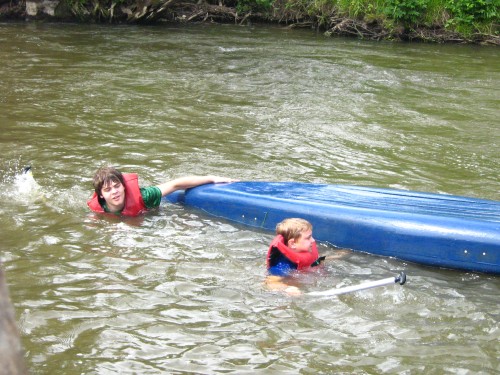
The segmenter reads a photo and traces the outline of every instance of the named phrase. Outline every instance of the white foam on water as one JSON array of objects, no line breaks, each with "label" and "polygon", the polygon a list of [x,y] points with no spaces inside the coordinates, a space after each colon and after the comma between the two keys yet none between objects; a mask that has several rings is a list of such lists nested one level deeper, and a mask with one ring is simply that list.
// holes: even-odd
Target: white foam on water
[{"label": "white foam on water", "polygon": [[31,170],[23,171],[9,178],[7,177],[3,179],[2,188],[2,195],[5,195],[5,199],[12,201],[19,202],[34,203],[45,199],[45,194],[42,188],[35,179]]}]

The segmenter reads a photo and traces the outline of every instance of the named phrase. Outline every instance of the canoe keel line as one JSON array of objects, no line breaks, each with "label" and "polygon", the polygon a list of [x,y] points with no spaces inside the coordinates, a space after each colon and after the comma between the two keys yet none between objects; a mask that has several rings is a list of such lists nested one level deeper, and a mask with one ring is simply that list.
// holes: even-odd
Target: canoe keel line
[{"label": "canoe keel line", "polygon": [[245,225],[274,231],[277,223],[288,217],[301,217],[313,223],[315,239],[335,246],[378,255],[394,257],[403,260],[433,266],[496,274],[500,274],[500,202],[495,201],[449,195],[355,186],[282,182],[237,182],[229,184],[210,184],[171,194],[167,198],[170,202],[183,204],[200,209],[211,215]]}]

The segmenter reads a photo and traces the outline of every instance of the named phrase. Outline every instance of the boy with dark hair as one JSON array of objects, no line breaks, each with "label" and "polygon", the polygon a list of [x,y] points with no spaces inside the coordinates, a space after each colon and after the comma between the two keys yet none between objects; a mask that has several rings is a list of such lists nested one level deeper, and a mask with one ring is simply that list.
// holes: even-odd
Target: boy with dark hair
[{"label": "boy with dark hair", "polygon": [[178,178],[158,185],[144,188],[139,187],[137,174],[133,173],[123,174],[114,167],[102,167],[96,171],[93,179],[94,193],[87,203],[89,207],[92,211],[102,213],[106,212],[126,216],[136,216],[160,205],[162,197],[178,190],[183,190],[197,186],[210,183],[223,183],[232,182],[237,181],[229,178],[214,176],[190,176]]}]

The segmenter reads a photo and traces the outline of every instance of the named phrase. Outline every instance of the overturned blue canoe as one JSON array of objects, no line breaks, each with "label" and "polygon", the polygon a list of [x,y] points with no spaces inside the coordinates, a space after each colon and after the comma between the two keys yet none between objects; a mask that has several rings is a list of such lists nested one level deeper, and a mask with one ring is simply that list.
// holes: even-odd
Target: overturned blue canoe
[{"label": "overturned blue canoe", "polygon": [[426,265],[496,274],[500,274],[500,202],[466,197],[367,187],[286,182],[237,182],[229,184],[209,184],[166,196],[170,202],[183,204],[200,209],[212,215],[242,224],[274,231],[276,224],[286,217],[301,217],[313,223],[313,235],[317,241],[326,242],[338,247],[401,259]]}]

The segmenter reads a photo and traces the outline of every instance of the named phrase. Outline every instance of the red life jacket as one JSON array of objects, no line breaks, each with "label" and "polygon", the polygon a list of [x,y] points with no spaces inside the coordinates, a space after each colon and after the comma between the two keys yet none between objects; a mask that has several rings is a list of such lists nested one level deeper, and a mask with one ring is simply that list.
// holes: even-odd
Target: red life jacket
[{"label": "red life jacket", "polygon": [[[141,194],[138,182],[138,175],[134,173],[128,174],[123,174],[125,191],[125,203],[124,208],[121,212],[121,215],[128,216],[136,216],[142,213],[147,210]],[[97,194],[95,192],[92,196],[87,202],[87,204],[92,211],[100,213],[105,213],[104,209],[99,202]]]},{"label": "red life jacket", "polygon": [[298,270],[303,269],[310,267],[318,260],[319,256],[315,241],[312,245],[311,253],[306,251],[298,252],[294,251],[285,245],[283,235],[277,235],[273,240],[270,245],[267,257],[267,267],[268,269],[273,266],[272,261],[277,251],[284,255],[287,259],[296,264]]}]

